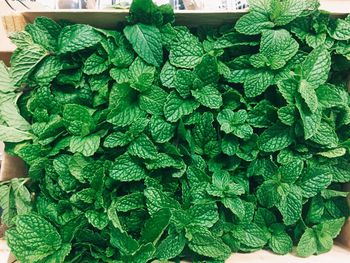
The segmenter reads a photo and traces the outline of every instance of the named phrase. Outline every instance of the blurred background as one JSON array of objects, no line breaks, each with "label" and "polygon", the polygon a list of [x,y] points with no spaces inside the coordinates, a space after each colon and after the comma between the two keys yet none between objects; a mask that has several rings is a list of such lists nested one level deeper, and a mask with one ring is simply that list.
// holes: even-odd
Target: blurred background
[{"label": "blurred background", "polygon": [[[129,7],[132,0],[1,0],[10,8],[17,11],[25,9],[95,9],[100,9],[111,8],[111,7],[123,9]],[[243,9],[247,7],[247,0],[153,0],[158,4],[171,4],[175,10],[208,10],[212,11],[219,10],[232,10]]]}]

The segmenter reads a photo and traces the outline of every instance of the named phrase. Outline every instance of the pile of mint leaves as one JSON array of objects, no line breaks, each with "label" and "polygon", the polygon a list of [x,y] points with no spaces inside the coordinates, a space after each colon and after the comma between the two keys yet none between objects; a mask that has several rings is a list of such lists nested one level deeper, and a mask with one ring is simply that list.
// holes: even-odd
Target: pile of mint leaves
[{"label": "pile of mint leaves", "polygon": [[344,185],[350,181],[350,102],[346,84],[350,69],[350,17],[336,18],[318,10],[319,2],[302,0],[250,0],[250,12],[242,16],[236,23],[192,28],[175,25],[173,11],[169,5],[157,6],[149,0],[134,0],[126,21],[115,26],[118,30],[108,30],[40,17],[10,38],[18,46],[12,57],[10,69],[0,64],[0,140],[5,141],[7,152],[23,159],[28,166],[28,177],[15,179],[0,184],[0,205],[3,209],[2,221],[9,226],[5,237],[14,255],[22,262],[52,263],[69,262],[106,262],[115,263],[178,262],[183,259],[195,262],[222,262],[234,252],[251,252],[264,248],[279,254],[286,254],[295,248],[298,255],[304,257],[329,251],[349,214]]}]

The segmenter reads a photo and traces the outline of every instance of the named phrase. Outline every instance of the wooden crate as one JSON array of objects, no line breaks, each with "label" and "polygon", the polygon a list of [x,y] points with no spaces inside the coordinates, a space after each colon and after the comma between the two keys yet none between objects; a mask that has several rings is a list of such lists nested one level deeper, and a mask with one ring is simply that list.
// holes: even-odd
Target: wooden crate
[{"label": "wooden crate", "polygon": [[[23,30],[26,23],[33,22],[36,17],[41,16],[45,16],[57,21],[63,19],[69,20],[76,23],[82,23],[103,28],[114,28],[118,22],[124,21],[129,12],[125,10],[62,10],[56,11],[39,10],[35,11],[25,11],[17,13],[2,15],[2,23],[0,23],[0,59],[8,63],[9,58],[15,47],[12,45],[7,37],[9,33]],[[335,259],[339,263],[349,263],[350,255],[350,218],[349,218],[342,232],[334,249],[326,255],[305,259],[301,259],[293,255],[279,256],[267,251],[263,251],[247,254],[238,253],[232,256],[227,262],[245,262],[249,263],[268,262],[277,262],[292,263],[296,262],[317,263],[327,263]],[[176,12],[176,23],[181,25],[194,26],[206,24],[207,25],[217,25],[227,23],[233,23],[241,16],[246,13],[246,10],[234,11],[236,12],[228,11],[214,12],[190,10],[192,11],[180,11]],[[3,157],[2,167],[0,173],[0,181],[21,176],[25,176],[26,170],[23,161],[18,158],[9,155],[5,153]],[[350,0],[340,0],[336,1],[329,0],[325,1],[321,1],[321,9],[329,12],[336,16],[344,16],[350,13]],[[0,263],[13,262],[13,256],[10,255],[9,259],[2,254],[0,249]],[[350,90],[350,80],[349,82],[349,92]]]}]

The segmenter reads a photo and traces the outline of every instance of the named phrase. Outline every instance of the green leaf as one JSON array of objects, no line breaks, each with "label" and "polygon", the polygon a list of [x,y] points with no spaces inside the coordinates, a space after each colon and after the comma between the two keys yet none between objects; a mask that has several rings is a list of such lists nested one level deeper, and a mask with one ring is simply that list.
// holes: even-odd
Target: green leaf
[{"label": "green leaf", "polygon": [[260,150],[267,152],[274,152],[279,151],[287,147],[293,143],[293,138],[290,127],[286,126],[282,124],[277,124],[265,130],[260,136],[258,140],[258,145]]},{"label": "green leaf", "polygon": [[202,104],[202,105],[207,107],[211,109],[219,109],[222,105],[223,104],[222,97],[220,93],[217,89],[216,87],[209,85],[207,86],[206,86],[201,89],[192,91],[192,94],[196,100]]},{"label": "green leaf", "polygon": [[241,220],[244,218],[245,214],[245,207],[241,199],[239,198],[223,198],[222,201],[223,205],[227,208]]},{"label": "green leaf", "polygon": [[297,255],[301,257],[307,257],[312,255],[317,252],[317,242],[315,234],[313,229],[309,228],[307,228],[301,237],[297,246]]},{"label": "green leaf", "polygon": [[254,72],[251,76],[244,81],[244,87],[245,95],[248,97],[255,97],[261,95],[267,88],[273,84],[273,79],[274,77],[271,72],[265,71],[257,71],[259,72]]},{"label": "green leaf", "polygon": [[116,210],[120,212],[128,212],[134,210],[141,209],[139,208],[144,208],[144,198],[143,193],[139,192],[135,192],[130,194],[122,196],[117,199],[115,203]]},{"label": "green leaf", "polygon": [[133,156],[136,156],[143,159],[153,159],[157,157],[157,150],[155,146],[152,142],[147,136],[143,134],[131,143],[128,148],[128,153]]},{"label": "green leaf", "polygon": [[255,248],[259,248],[264,246],[268,241],[269,237],[268,232],[257,225],[253,223],[252,223],[248,225],[238,225],[233,233],[234,237],[238,239],[241,243],[249,247]]},{"label": "green leaf", "polygon": [[149,64],[159,67],[162,63],[163,59],[163,52],[161,42],[161,38],[160,31],[156,27],[143,24],[140,23],[132,26],[126,26],[124,29],[124,33],[129,42],[131,43],[136,53]]},{"label": "green leaf", "polygon": [[172,122],[176,122],[182,117],[190,114],[196,109],[199,107],[199,103],[193,100],[184,100],[178,96],[176,92],[171,92],[168,96],[166,101],[164,105],[164,114],[166,118],[167,121]]},{"label": "green leaf", "polygon": [[262,206],[269,208],[270,208],[278,204],[279,204],[281,198],[277,191],[277,189],[279,185],[278,183],[272,180],[267,180],[259,187],[256,194],[259,202]]},{"label": "green leaf", "polygon": [[157,116],[153,116],[150,122],[150,130],[152,137],[153,140],[158,143],[164,143],[168,141],[174,136],[175,132],[175,126],[167,122],[161,117]]},{"label": "green leaf", "polygon": [[4,142],[19,142],[33,139],[33,135],[28,132],[23,131],[13,128],[2,125],[0,125],[0,140]]},{"label": "green leaf", "polygon": [[249,111],[248,116],[248,122],[251,126],[259,128],[264,128],[269,127],[273,124],[275,119],[276,119],[276,109],[270,102],[266,100],[261,100],[255,107]]},{"label": "green leaf", "polygon": [[56,78],[62,69],[64,67],[58,57],[54,56],[49,56],[45,58],[44,58],[39,68],[35,73],[35,78],[37,82],[41,85],[47,85],[52,82],[52,80]]},{"label": "green leaf", "polygon": [[94,123],[90,109],[80,105],[76,104],[67,104],[64,106],[63,115],[63,120],[67,129],[71,134],[79,136],[85,136],[89,134],[92,130],[94,127]]},{"label": "green leaf", "polygon": [[277,2],[272,2],[272,7],[274,8],[272,12],[272,19],[275,24],[275,25],[279,26],[288,24],[302,14],[302,13],[307,6],[307,1],[305,0],[297,1],[299,0],[285,0],[287,1]]},{"label": "green leaf", "polygon": [[155,245],[158,241],[169,224],[171,215],[170,210],[166,209],[161,209],[163,210],[160,210],[156,213],[147,221],[146,222],[143,229],[142,228],[140,242],[145,244],[149,243],[153,243]]},{"label": "green leaf", "polygon": [[123,258],[123,262],[137,263],[141,263],[150,261],[153,258],[156,251],[155,247],[152,244],[148,243],[149,244],[141,245],[138,249],[133,255],[127,256]]},{"label": "green leaf", "polygon": [[283,193],[283,195],[280,201],[280,202],[277,206],[282,215],[284,224],[288,226],[293,224],[297,222],[300,218],[302,211],[302,193],[298,187],[294,186],[292,186],[287,192]]},{"label": "green leaf", "polygon": [[312,141],[330,148],[333,148],[338,146],[339,140],[337,135],[335,131],[335,128],[331,126],[331,125],[324,121],[322,121],[316,133],[309,139]]},{"label": "green leaf", "polygon": [[204,82],[204,84],[210,84],[215,83],[219,80],[219,76],[218,61],[216,57],[207,55],[202,58],[202,59],[200,64],[196,66],[195,71],[196,75],[198,76],[200,80]]},{"label": "green leaf", "polygon": [[110,177],[114,179],[119,181],[124,182],[138,181],[144,179],[147,175],[145,169],[134,160],[128,154],[124,154],[124,155],[119,156],[114,162],[111,167],[110,172]]},{"label": "green leaf", "polygon": [[175,82],[176,68],[173,66],[167,61],[164,65],[161,71],[160,75],[160,79],[162,83],[163,86],[170,88],[175,88]]},{"label": "green leaf", "polygon": [[122,255],[126,255],[134,253],[138,248],[139,246],[138,242],[127,234],[128,233],[124,232],[117,228],[113,228],[110,233],[110,242],[112,246],[117,248],[120,252]]},{"label": "green leaf", "polygon": [[58,37],[58,48],[60,53],[63,54],[71,52],[76,52],[86,48],[94,46],[101,41],[102,37],[94,29],[94,28],[88,25],[76,24],[77,25],[72,25],[64,27]]},{"label": "green leaf", "polygon": [[230,255],[231,251],[229,247],[220,239],[212,235],[212,233],[208,230],[204,228],[200,229],[196,229],[195,231],[191,231],[191,237],[192,237],[188,245],[191,250],[199,254],[204,256],[213,258],[224,259],[228,257]]},{"label": "green leaf", "polygon": [[25,262],[33,262],[41,260],[50,255],[61,248],[62,243],[61,238],[57,231],[50,223],[40,216],[33,213],[19,216],[16,219],[16,227],[6,231],[6,235],[5,237],[12,252],[18,260]]},{"label": "green leaf", "polygon": [[318,109],[319,105],[318,104],[318,100],[314,87],[310,85],[307,81],[302,80],[299,86],[299,92],[301,96],[302,97],[311,113],[315,113]]},{"label": "green leaf", "polygon": [[182,68],[190,69],[194,68],[201,62],[203,54],[203,50],[201,45],[198,41],[190,40],[186,40],[182,42],[177,44],[173,44],[171,50],[170,49],[169,59],[170,63],[174,66]]},{"label": "green leaf", "polygon": [[210,156],[214,156],[220,153],[219,143],[217,139],[217,133],[212,124],[214,120],[213,115],[210,113],[204,113],[201,118],[199,122],[195,126],[193,130],[193,134],[194,150],[197,154],[203,155],[204,154]]},{"label": "green leaf", "polygon": [[322,116],[321,111],[319,108],[313,113],[310,111],[304,103],[298,100],[297,99],[296,107],[297,107],[301,117],[303,125],[304,133],[304,137],[306,140],[309,139],[316,134],[321,124],[321,120]]},{"label": "green leaf", "polygon": [[269,242],[269,246],[272,250],[273,252],[277,254],[284,255],[288,253],[292,250],[293,244],[293,242],[290,236],[283,230],[279,230],[272,233],[271,238]]},{"label": "green leaf", "polygon": [[180,208],[180,204],[166,193],[159,189],[157,189],[153,187],[148,187],[150,188],[145,189],[144,193],[146,198],[146,202],[149,213],[152,215],[156,213],[160,210],[164,208],[173,209],[178,209]]},{"label": "green leaf", "polygon": [[91,56],[86,59],[84,63],[83,72],[88,75],[92,75],[99,74],[107,70],[109,66],[110,62],[96,53],[93,53]]},{"label": "green leaf", "polygon": [[14,93],[9,93],[7,94],[2,94],[1,98],[0,99],[0,115],[2,119],[7,125],[9,127],[17,129],[21,131],[26,131],[30,130],[31,127],[27,120],[24,119],[21,115],[18,108],[17,103],[19,97],[20,96]]},{"label": "green leaf", "polygon": [[19,86],[23,83],[26,83],[30,75],[38,64],[48,55],[47,51],[40,46],[35,44],[34,44],[29,47],[25,49],[17,49],[13,54],[11,58],[11,69],[10,73],[13,85],[15,86]]},{"label": "green leaf", "polygon": [[232,133],[236,136],[240,138],[248,138],[253,134],[253,130],[246,122],[248,118],[248,113],[244,110],[240,110],[236,112],[232,112],[234,111],[227,109],[225,109],[219,113],[217,117],[217,119],[220,125],[221,125],[220,129],[226,133],[228,134]]},{"label": "green leaf", "polygon": [[349,40],[350,38],[350,22],[346,20],[340,19],[336,19],[336,20],[331,22],[330,26],[328,29],[328,31],[331,37],[337,40]]},{"label": "green leaf", "polygon": [[278,112],[277,112],[279,120],[284,124],[290,126],[294,125],[297,119],[297,110],[295,106],[293,105],[288,105],[278,109]]},{"label": "green leaf", "polygon": [[108,224],[108,218],[106,214],[105,213],[101,213],[97,211],[93,210],[89,210],[85,212],[85,216],[90,224],[96,228],[100,230],[104,229]]},{"label": "green leaf", "polygon": [[2,60],[0,63],[0,90],[2,93],[13,92],[15,89],[14,85],[12,83],[10,75],[9,70]]},{"label": "green leaf", "polygon": [[268,66],[275,70],[283,67],[297,52],[299,48],[299,44],[293,38],[289,32],[283,29],[278,30],[266,30],[262,32],[262,35],[260,47],[260,52],[267,57],[269,62]]},{"label": "green leaf", "polygon": [[152,88],[142,93],[140,97],[140,108],[145,111],[151,114],[158,115],[162,115],[163,111],[163,106],[167,98],[168,94],[167,92],[160,88],[156,86],[152,86]]},{"label": "green leaf", "polygon": [[84,137],[77,136],[73,136],[70,141],[70,151],[73,153],[81,153],[85,156],[91,156],[95,154],[95,153],[98,149],[100,145],[100,136],[96,134],[92,134]]},{"label": "green leaf", "polygon": [[302,65],[302,69],[303,77],[308,83],[314,87],[318,87],[319,85],[323,84],[327,81],[329,72],[330,71],[331,61],[330,53],[328,51],[324,46],[320,46],[309,53]]},{"label": "green leaf", "polygon": [[157,258],[165,260],[169,259],[174,258],[180,254],[183,250],[185,246],[186,242],[184,235],[180,233],[181,234],[170,234],[163,240],[162,240],[157,248],[156,255]]},{"label": "green leaf", "polygon": [[240,33],[248,35],[256,35],[262,32],[263,30],[272,28],[274,27],[274,23],[270,21],[267,15],[263,13],[255,12],[251,12],[241,17],[237,22],[235,26],[235,29]]},{"label": "green leaf", "polygon": [[133,138],[127,133],[115,132],[106,137],[104,141],[103,146],[107,148],[112,148],[125,146],[131,142]]},{"label": "green leaf", "polygon": [[299,182],[298,183],[302,191],[302,195],[307,198],[312,197],[319,193],[319,192],[327,187],[331,184],[332,180],[332,174],[326,169],[317,167],[314,167],[307,169],[305,173],[302,176]]}]

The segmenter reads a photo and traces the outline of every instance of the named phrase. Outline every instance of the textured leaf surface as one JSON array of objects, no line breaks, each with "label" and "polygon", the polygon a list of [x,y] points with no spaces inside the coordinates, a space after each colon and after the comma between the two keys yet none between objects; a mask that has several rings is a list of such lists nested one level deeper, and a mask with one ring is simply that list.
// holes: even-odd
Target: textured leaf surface
[{"label": "textured leaf surface", "polygon": [[148,63],[155,66],[160,66],[163,60],[163,52],[161,44],[161,38],[159,30],[155,27],[143,24],[135,24],[137,25],[129,26],[125,27],[124,32],[126,37],[132,45],[136,53],[143,59]]},{"label": "textured leaf surface", "polygon": [[91,26],[78,24],[77,25],[73,25],[65,27],[61,32],[58,38],[58,44],[59,52],[61,53],[76,52],[85,48],[90,47],[95,45],[101,41],[101,37]]},{"label": "textured leaf surface", "polygon": [[143,179],[147,176],[145,169],[137,163],[127,154],[126,154],[117,158],[114,162],[112,166],[110,171],[110,175],[113,179],[124,182],[135,181],[137,181]]}]

